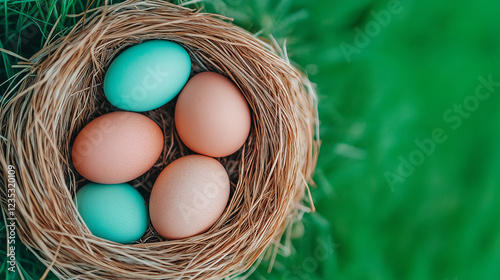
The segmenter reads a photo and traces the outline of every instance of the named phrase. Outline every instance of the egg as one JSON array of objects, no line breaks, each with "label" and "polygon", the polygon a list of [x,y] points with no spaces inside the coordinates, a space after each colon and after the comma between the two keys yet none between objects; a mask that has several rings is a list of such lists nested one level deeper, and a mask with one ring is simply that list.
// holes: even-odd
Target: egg
[{"label": "egg", "polygon": [[167,239],[180,239],[196,235],[205,232],[216,222],[223,212],[227,204],[230,191],[230,185],[228,175],[221,163],[212,158],[200,155],[188,155],[180,158],[169,164],[160,174],[155,182],[150,196],[149,207],[150,218],[153,226],[160,235]]},{"label": "egg", "polygon": [[157,108],[165,104],[176,96],[182,89],[189,77],[191,69],[191,61],[188,53],[183,47],[176,43],[170,41],[160,40],[151,40],[133,46],[125,50],[114,59],[105,73],[104,82],[104,92],[106,97],[111,104],[121,109],[125,110],[138,112],[152,110]]},{"label": "egg", "polygon": [[105,185],[94,183],[89,183],[80,189],[76,195],[75,201],[79,214],[93,235],[105,239],[119,243],[127,244],[138,240],[146,232],[148,224],[147,213],[147,208],[144,200],[140,193],[133,187],[127,183]]},{"label": "egg", "polygon": [[175,109],[175,126],[178,134],[183,143],[194,152],[205,155],[215,157],[222,157],[230,155],[240,149],[245,142],[249,134],[251,123],[251,116],[249,107],[246,100],[236,85],[232,83],[229,79],[217,73],[211,72],[202,72],[191,78],[179,95]]},{"label": "egg", "polygon": [[81,130],[74,141],[72,149],[72,161],[77,172],[84,177],[94,182],[105,184],[115,184],[130,181],[142,175],[153,166],[159,157],[163,148],[163,134],[159,126],[153,121],[147,117],[138,113],[120,111],[106,114],[94,119]]}]

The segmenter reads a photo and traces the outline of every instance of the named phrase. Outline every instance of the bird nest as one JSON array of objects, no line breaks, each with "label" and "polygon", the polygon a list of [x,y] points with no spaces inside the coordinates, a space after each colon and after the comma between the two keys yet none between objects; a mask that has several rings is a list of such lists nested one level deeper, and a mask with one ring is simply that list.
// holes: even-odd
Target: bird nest
[{"label": "bird nest", "polygon": [[[51,40],[36,54],[25,63],[10,89],[2,98],[0,120],[2,182],[7,182],[9,170],[15,167],[17,236],[59,278],[92,279],[218,279],[240,275],[246,271],[267,252],[273,257],[284,233],[299,214],[312,209],[312,202],[304,201],[314,169],[318,150],[316,96],[308,79],[290,64],[283,53],[268,39],[268,44],[233,24],[226,18],[185,8],[161,1],[129,1],[119,4],[100,7],[87,12],[76,26],[64,36]],[[188,51],[192,61],[191,76],[204,71],[212,71],[225,75],[239,87],[248,103],[252,114],[251,132],[244,146],[232,156],[218,159],[228,171],[231,183],[230,201],[219,220],[205,233],[178,240],[166,240],[157,234],[152,225],[139,241],[128,245],[117,244],[94,236],[80,218],[73,199],[77,190],[88,182],[75,171],[70,159],[72,144],[78,132],[94,118],[117,109],[106,101],[102,87],[105,71],[115,57],[128,46],[152,39],[163,39],[178,43]],[[174,126],[175,99],[166,105],[154,110],[142,113],[156,122],[164,133],[164,148],[158,161],[147,173],[130,183],[139,190],[147,202],[155,178],[169,163],[182,156],[192,153],[179,139]],[[8,187],[6,183],[1,188],[2,208],[7,212]]]}]

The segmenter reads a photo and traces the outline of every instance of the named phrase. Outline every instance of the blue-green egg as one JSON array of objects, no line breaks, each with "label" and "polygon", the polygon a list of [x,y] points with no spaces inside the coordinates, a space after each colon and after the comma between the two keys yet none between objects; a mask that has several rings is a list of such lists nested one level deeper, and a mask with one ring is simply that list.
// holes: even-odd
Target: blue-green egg
[{"label": "blue-green egg", "polygon": [[160,40],[151,40],[130,47],[117,56],[112,62],[107,70],[104,80],[104,92],[106,97],[111,104],[123,110],[139,112],[152,110],[164,105],[175,97],[182,89],[186,83],[189,77],[191,69],[191,60],[189,54],[183,47],[176,43],[170,41]]},{"label": "blue-green egg", "polygon": [[83,220],[92,233],[98,237],[119,243],[126,244],[136,241],[142,237],[147,230],[148,222],[148,212],[143,198],[139,192],[133,187],[126,183],[104,185],[106,184],[90,183],[80,189],[76,195],[76,201],[77,208]]}]

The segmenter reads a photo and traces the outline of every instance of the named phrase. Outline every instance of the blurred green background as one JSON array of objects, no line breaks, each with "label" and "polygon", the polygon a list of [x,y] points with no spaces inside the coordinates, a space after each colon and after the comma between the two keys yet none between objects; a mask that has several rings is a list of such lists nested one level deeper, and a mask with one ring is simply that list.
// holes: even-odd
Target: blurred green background
[{"label": "blurred green background", "polygon": [[[500,2],[491,0],[437,1],[424,0],[378,1],[370,0],[332,1],[282,0],[276,1],[208,0],[195,5],[204,5],[207,11],[220,13],[233,18],[235,23],[255,33],[272,34],[282,46],[285,40],[289,58],[317,84],[322,144],[315,180],[317,185],[312,191],[317,212],[306,215],[293,227],[291,249],[287,256],[278,256],[269,274],[269,261],[264,260],[249,279],[384,279],[434,279],[439,280],[500,279],[500,82],[500,28],[499,24]],[[28,57],[38,49],[58,17],[63,16],[55,31],[65,31],[75,20],[65,17],[66,13],[81,12],[86,1],[19,1],[0,3],[1,47]],[[25,279],[38,279],[44,270],[27,250],[18,246],[18,258]],[[15,72],[9,67],[16,60],[3,54],[0,72],[2,82]],[[1,257],[5,256],[5,234],[0,237]],[[7,264],[3,260],[0,266],[4,270]],[[9,274],[8,279],[20,277]]]}]

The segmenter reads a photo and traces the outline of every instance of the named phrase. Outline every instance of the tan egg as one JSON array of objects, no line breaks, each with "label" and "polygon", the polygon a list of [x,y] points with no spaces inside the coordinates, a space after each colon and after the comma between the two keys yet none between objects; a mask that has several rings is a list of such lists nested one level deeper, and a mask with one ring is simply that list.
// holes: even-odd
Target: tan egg
[{"label": "tan egg", "polygon": [[212,72],[203,72],[196,75],[189,80],[179,95],[176,105],[175,112],[175,121],[176,129],[182,141],[188,148],[197,153],[215,157],[222,157],[227,156],[235,152],[242,147],[246,140],[250,131],[251,121],[250,109],[246,100],[236,85],[222,75]]},{"label": "tan egg", "polygon": [[149,211],[152,225],[160,235],[167,239],[180,239],[196,235],[205,232],[216,222],[223,212],[229,199],[230,187],[228,175],[221,163],[210,157],[199,155],[189,155],[178,159],[168,165],[159,175],[152,189],[149,204]]},{"label": "tan egg", "polygon": [[72,161],[77,172],[84,177],[94,182],[104,184],[114,184],[127,182],[140,176],[152,167],[159,157],[163,147],[163,134],[159,126],[153,121],[147,117],[138,113],[121,111],[105,114],[95,119],[86,125],[77,136],[73,144],[72,153]]}]

